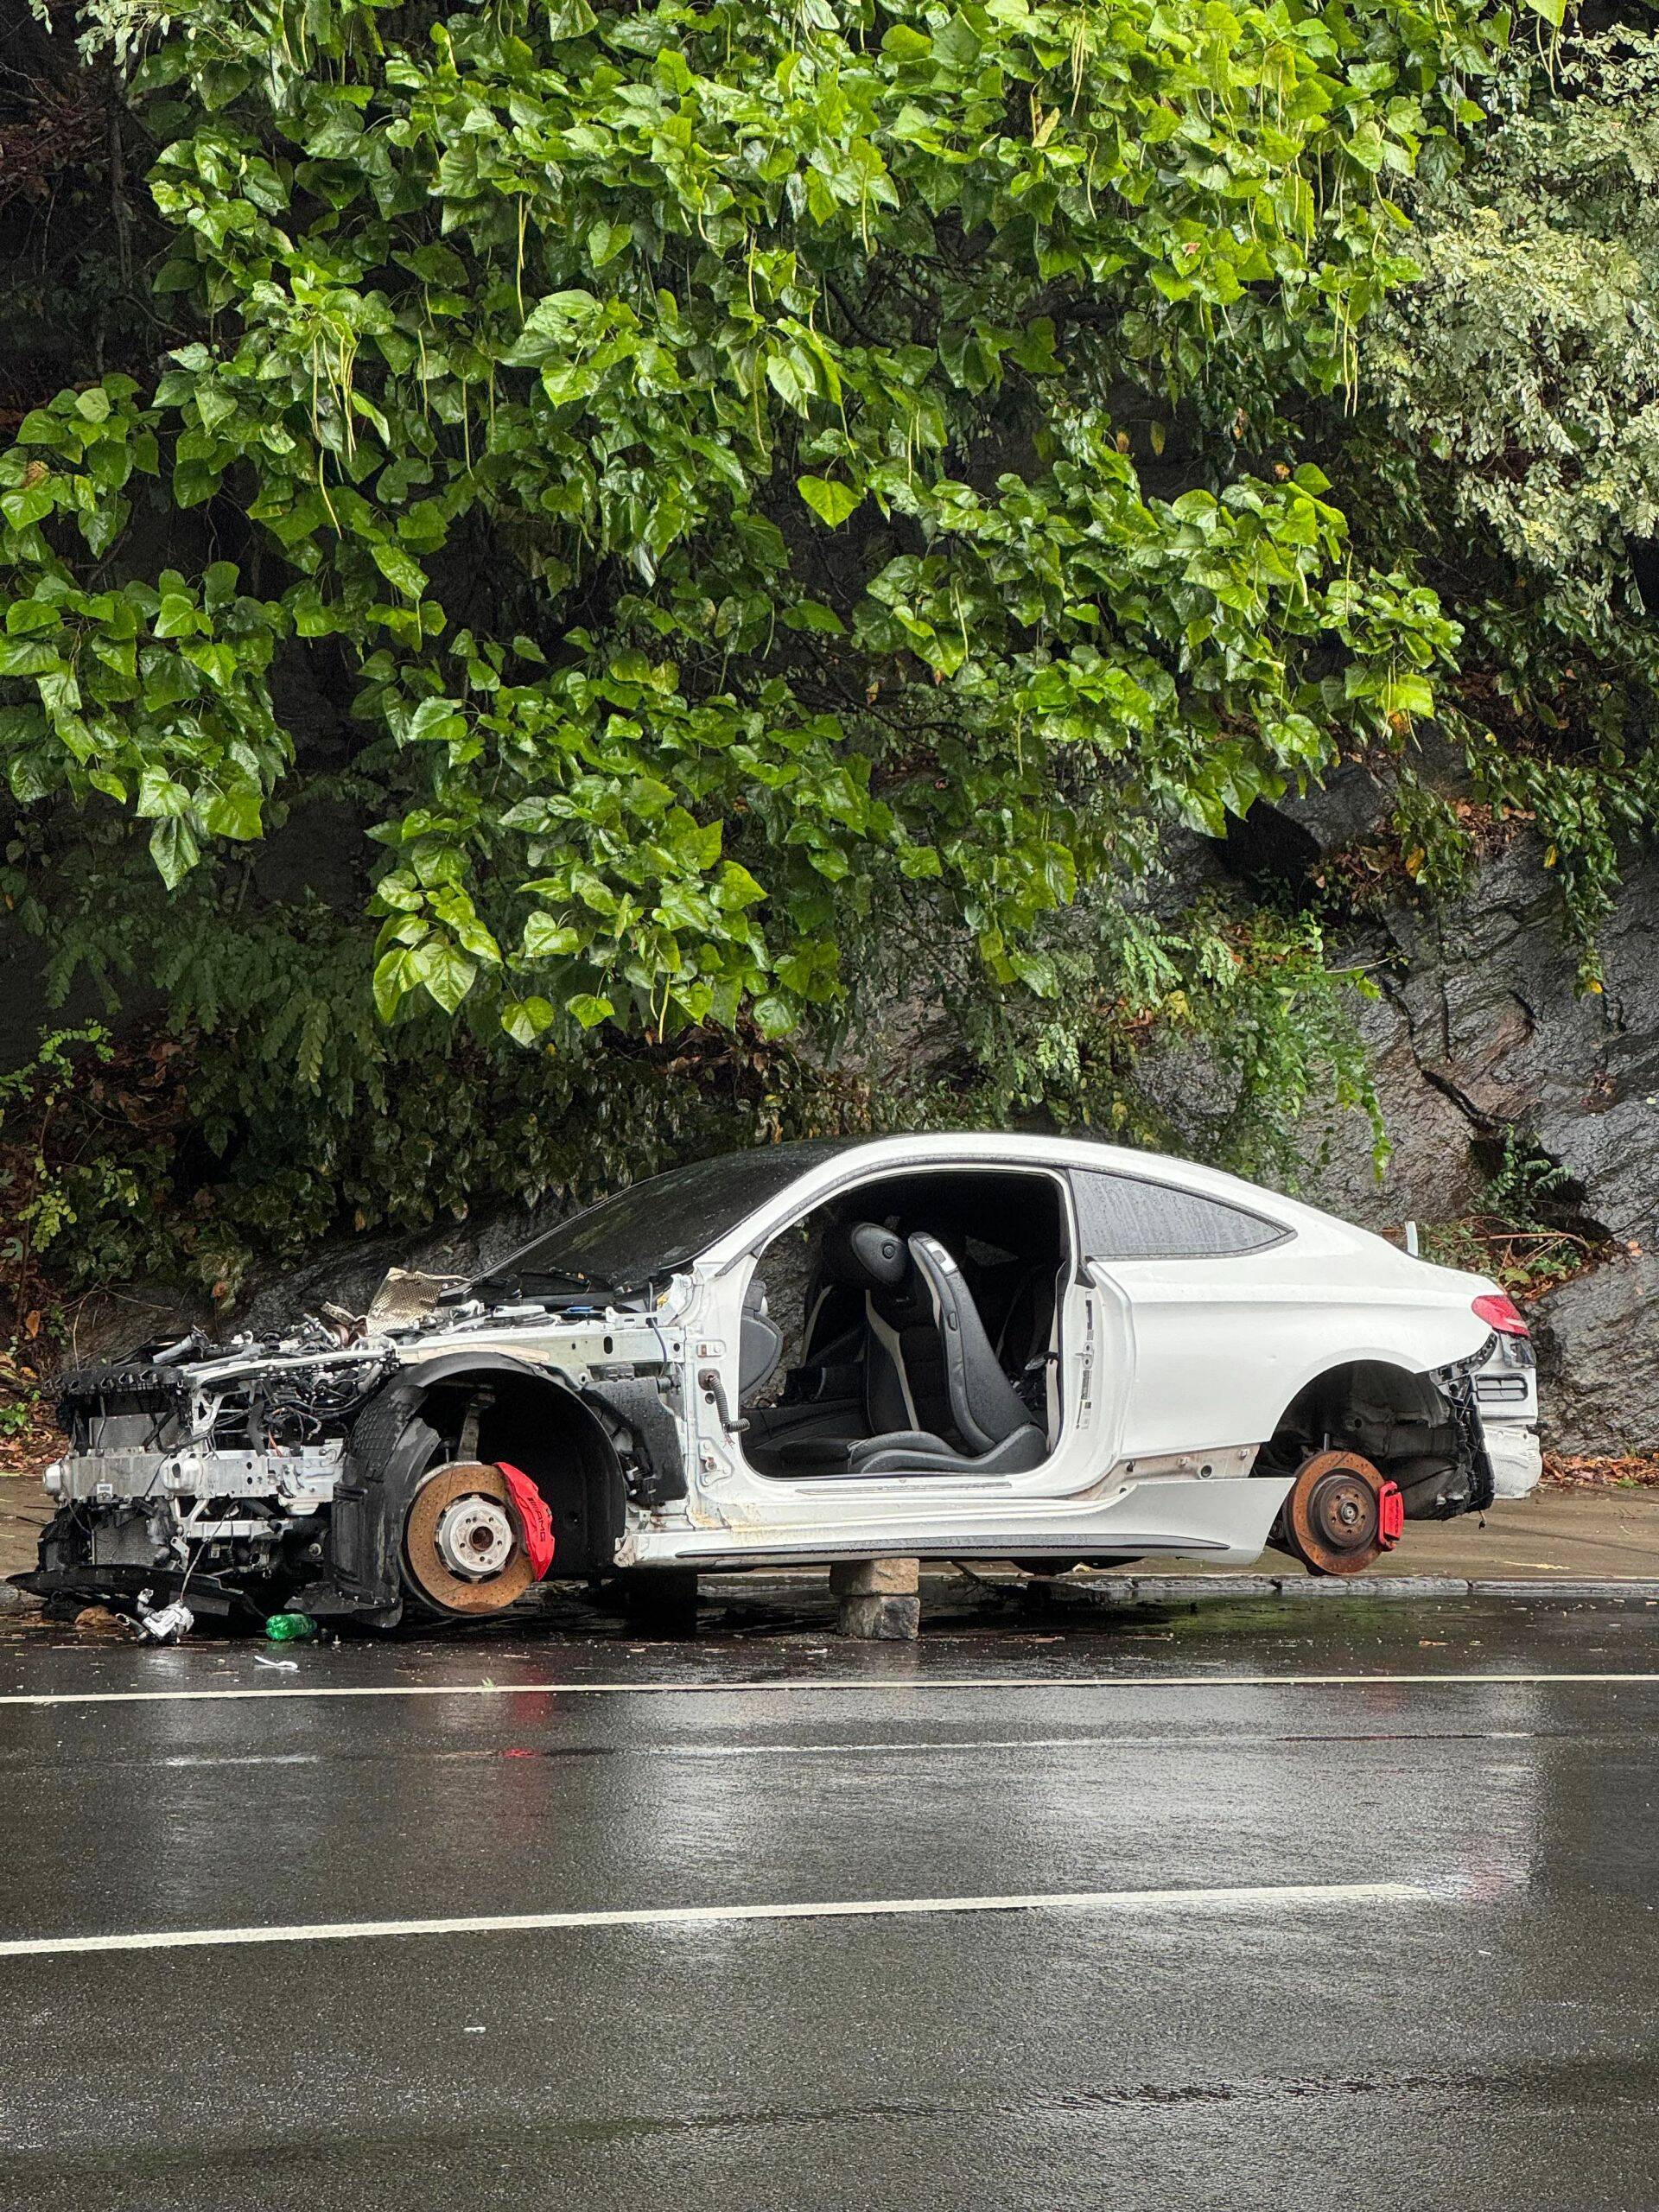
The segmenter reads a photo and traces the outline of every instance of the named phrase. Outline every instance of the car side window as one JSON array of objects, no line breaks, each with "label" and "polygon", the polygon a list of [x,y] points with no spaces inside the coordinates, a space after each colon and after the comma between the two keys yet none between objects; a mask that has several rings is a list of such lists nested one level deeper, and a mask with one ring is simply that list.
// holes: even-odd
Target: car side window
[{"label": "car side window", "polygon": [[1260,1250],[1282,1240],[1288,1233],[1281,1224],[1220,1201],[1170,1185],[1122,1174],[1084,1170],[1071,1174],[1084,1255],[1103,1261],[1230,1256]]}]

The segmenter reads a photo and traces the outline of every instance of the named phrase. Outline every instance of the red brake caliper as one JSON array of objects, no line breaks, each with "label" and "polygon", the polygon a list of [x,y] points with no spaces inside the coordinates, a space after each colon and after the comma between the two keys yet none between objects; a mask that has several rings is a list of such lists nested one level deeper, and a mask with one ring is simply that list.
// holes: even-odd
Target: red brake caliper
[{"label": "red brake caliper", "polygon": [[1383,1483],[1378,1494],[1378,1541],[1382,1549],[1392,1549],[1403,1533],[1405,1516],[1403,1497],[1398,1485],[1391,1480]]},{"label": "red brake caliper", "polygon": [[537,1581],[545,1577],[554,1558],[555,1541],[550,1513],[536,1484],[523,1471],[507,1462],[496,1463],[507,1484],[512,1512],[526,1553]]}]

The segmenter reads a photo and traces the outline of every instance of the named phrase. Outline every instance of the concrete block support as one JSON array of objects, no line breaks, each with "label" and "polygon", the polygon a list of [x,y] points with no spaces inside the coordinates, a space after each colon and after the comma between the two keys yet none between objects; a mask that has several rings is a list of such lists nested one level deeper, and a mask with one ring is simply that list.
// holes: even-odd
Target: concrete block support
[{"label": "concrete block support", "polygon": [[836,1600],[838,1628],[842,1635],[860,1640],[916,1640],[919,1632],[919,1562],[915,1559],[886,1559],[840,1562],[830,1567],[830,1592]]}]

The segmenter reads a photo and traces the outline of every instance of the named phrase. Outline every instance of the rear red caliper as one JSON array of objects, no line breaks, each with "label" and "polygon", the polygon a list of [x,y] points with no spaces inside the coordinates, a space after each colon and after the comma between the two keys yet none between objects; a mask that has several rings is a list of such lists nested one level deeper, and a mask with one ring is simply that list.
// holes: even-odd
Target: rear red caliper
[{"label": "rear red caliper", "polygon": [[1403,1534],[1405,1516],[1403,1497],[1399,1486],[1389,1479],[1382,1484],[1377,1499],[1379,1545],[1383,1549],[1392,1549]]}]

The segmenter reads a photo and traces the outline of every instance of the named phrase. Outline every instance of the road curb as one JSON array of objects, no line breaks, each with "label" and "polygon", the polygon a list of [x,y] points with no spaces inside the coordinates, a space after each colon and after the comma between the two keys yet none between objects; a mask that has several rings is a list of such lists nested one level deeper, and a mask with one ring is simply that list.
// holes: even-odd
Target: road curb
[{"label": "road curb", "polygon": [[1397,1575],[1336,1578],[1246,1574],[1219,1576],[1155,1574],[1144,1576],[1103,1577],[1057,1586],[1074,1593],[1108,1603],[1151,1603],[1248,1598],[1327,1602],[1344,1599],[1632,1599],[1659,1601],[1659,1578],[1549,1578],[1507,1579]]},{"label": "road curb", "polygon": [[[1659,1602],[1659,1577],[1465,1577],[1402,1574],[1335,1577],[1248,1573],[1185,1575],[1160,1570],[1141,1574],[1102,1573],[1046,1577],[988,1571],[976,1561],[972,1580],[988,1593],[1014,1599],[1024,1593],[1110,1605],[1267,1599],[1328,1604],[1342,1600],[1620,1599]],[[797,1597],[821,1584],[822,1570],[802,1568],[788,1572],[702,1577],[704,1600]],[[945,1560],[923,1562],[922,1592],[940,1595],[941,1586],[961,1587],[961,1571]]]},{"label": "road curb", "polygon": [[[1119,1606],[1281,1599],[1297,1603],[1377,1600],[1503,1599],[1525,1602],[1552,1599],[1633,1600],[1659,1604],[1659,1578],[1462,1578],[1442,1576],[1394,1575],[1343,1578],[1262,1574],[1092,1576],[1086,1580],[985,1575],[976,1576],[986,1589],[1009,1597],[1027,1593],[1067,1597],[1092,1605]],[[743,1575],[741,1595],[797,1598],[817,1574],[805,1569],[791,1578]],[[41,1610],[41,1599],[0,1581],[0,1616],[35,1616]],[[944,1566],[923,1571],[923,1588],[955,1579],[952,1569]],[[740,1594],[735,1588],[718,1593],[727,1599]],[[704,1599],[715,1598],[716,1590],[705,1587]]]}]

